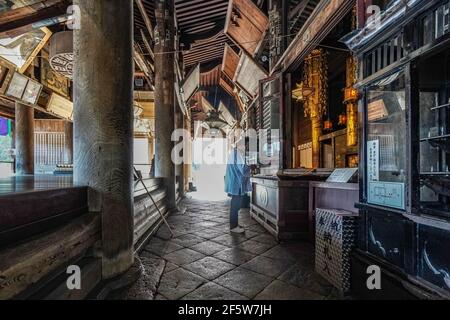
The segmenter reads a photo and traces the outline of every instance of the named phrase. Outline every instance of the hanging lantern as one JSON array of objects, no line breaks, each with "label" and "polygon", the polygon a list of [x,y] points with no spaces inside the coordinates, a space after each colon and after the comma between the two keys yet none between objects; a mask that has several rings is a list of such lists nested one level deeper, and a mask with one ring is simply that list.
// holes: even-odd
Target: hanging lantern
[{"label": "hanging lantern", "polygon": [[341,126],[346,126],[347,124],[347,117],[346,113],[342,113],[344,114],[339,115],[339,120],[338,125]]},{"label": "hanging lantern", "polygon": [[209,128],[222,129],[226,127],[230,125],[229,124],[223,120],[222,120],[220,112],[216,110],[211,110],[208,114],[206,120],[205,118],[205,122],[211,127]]},{"label": "hanging lantern", "polygon": [[306,101],[310,96],[314,94],[314,88],[309,87],[303,82],[299,83],[301,84],[296,84],[296,90],[295,88],[292,92],[292,98],[299,102],[302,101]]},{"label": "hanging lantern", "polygon": [[359,93],[358,90],[352,87],[349,87],[344,89],[344,102],[346,103],[355,102],[357,101],[359,97]]},{"label": "hanging lantern", "polygon": [[324,124],[324,130],[329,131],[333,129],[333,124],[331,120],[329,119],[325,121]]},{"label": "hanging lantern", "polygon": [[62,31],[54,34],[50,41],[50,46],[49,61],[50,65],[55,72],[67,77],[67,78],[72,79],[73,75],[74,54],[73,51],[73,31]]}]

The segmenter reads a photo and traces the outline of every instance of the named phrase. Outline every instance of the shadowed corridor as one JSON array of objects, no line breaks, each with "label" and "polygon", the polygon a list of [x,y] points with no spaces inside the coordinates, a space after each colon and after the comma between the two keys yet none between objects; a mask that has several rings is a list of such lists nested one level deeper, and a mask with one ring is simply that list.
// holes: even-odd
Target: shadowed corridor
[{"label": "shadowed corridor", "polygon": [[311,244],[303,242],[279,243],[251,218],[247,210],[241,210],[240,223],[246,230],[245,235],[230,235],[228,225],[229,206],[228,201],[210,202],[189,199],[182,202],[186,209],[185,214],[175,214],[168,218],[176,236],[172,239],[166,227],[162,226],[140,255],[145,272],[141,278],[130,288],[114,296],[114,298],[135,299],[191,300],[212,299],[230,300],[241,299],[317,299],[339,299],[338,295],[328,283],[314,272],[314,249]]}]

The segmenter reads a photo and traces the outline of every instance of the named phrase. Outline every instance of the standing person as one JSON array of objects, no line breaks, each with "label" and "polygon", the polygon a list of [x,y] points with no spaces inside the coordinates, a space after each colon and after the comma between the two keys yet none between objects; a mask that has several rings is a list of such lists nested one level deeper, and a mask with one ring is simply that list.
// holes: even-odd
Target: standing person
[{"label": "standing person", "polygon": [[246,165],[244,156],[245,148],[245,144],[238,142],[231,152],[227,162],[227,165],[225,181],[225,192],[231,197],[230,220],[230,232],[235,233],[244,233],[245,231],[238,223],[238,215],[241,208],[243,196],[251,191],[250,174],[251,173],[250,168]]}]

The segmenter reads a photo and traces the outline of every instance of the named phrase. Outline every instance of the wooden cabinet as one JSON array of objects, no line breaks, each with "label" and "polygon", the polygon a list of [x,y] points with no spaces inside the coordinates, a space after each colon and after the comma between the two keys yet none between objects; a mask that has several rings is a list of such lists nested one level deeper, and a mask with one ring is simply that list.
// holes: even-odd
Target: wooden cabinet
[{"label": "wooden cabinet", "polygon": [[310,181],[325,180],[329,174],[322,174],[320,175],[315,175],[295,176],[291,175],[277,176],[257,176],[252,178],[253,189],[251,203],[251,216],[262,225],[279,240],[296,239],[310,239],[314,230],[311,226],[309,211]]}]

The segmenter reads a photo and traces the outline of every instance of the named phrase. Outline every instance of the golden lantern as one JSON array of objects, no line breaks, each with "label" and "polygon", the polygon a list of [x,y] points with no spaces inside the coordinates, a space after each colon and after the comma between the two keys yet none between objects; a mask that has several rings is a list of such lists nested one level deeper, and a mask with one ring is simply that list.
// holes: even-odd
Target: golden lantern
[{"label": "golden lantern", "polygon": [[328,120],[324,121],[324,125],[323,126],[325,131],[329,131],[333,129],[333,123],[330,119],[326,119]]},{"label": "golden lantern", "polygon": [[339,114],[338,125],[341,126],[346,126],[347,124],[347,115],[348,114],[344,113],[340,115]]},{"label": "golden lantern", "polygon": [[352,87],[349,87],[344,89],[344,102],[347,103],[352,103],[357,101],[359,97],[359,95],[358,90]]}]

